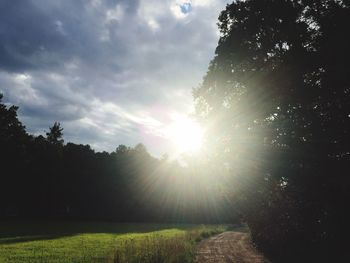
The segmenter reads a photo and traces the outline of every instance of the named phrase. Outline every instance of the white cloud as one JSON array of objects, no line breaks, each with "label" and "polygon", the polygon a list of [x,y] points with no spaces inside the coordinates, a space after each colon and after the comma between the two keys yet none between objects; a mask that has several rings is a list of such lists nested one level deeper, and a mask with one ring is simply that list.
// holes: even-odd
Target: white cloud
[{"label": "white cloud", "polygon": [[222,2],[221,4],[220,1],[214,0],[193,0],[191,1],[193,5],[193,6],[204,7],[209,7],[214,5],[218,5],[222,6]]},{"label": "white cloud", "polygon": [[153,19],[149,19],[147,22],[149,27],[153,30],[155,31],[159,29],[160,27],[159,23],[155,20]]},{"label": "white cloud", "polygon": [[137,12],[138,16],[138,19],[145,22],[149,27],[149,28],[154,31],[159,30],[161,26],[157,20],[165,16],[167,11],[165,1],[162,1],[155,0],[151,1],[141,1]]},{"label": "white cloud", "polygon": [[123,9],[121,5],[117,4],[113,9],[110,9],[106,11],[106,19],[107,23],[109,23],[113,21],[119,21],[123,19],[124,13]]}]

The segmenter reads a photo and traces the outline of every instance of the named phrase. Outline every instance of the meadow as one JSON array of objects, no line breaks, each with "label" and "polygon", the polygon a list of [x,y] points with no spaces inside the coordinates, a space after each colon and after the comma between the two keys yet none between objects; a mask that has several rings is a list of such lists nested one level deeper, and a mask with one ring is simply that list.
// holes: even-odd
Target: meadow
[{"label": "meadow", "polygon": [[225,225],[176,225],[154,224],[102,223],[72,222],[2,222],[0,226],[0,263],[25,263],[35,262],[72,263],[109,262],[113,263],[132,262],[182,262],[193,262],[197,243],[201,240],[210,236],[225,231],[229,227]]}]

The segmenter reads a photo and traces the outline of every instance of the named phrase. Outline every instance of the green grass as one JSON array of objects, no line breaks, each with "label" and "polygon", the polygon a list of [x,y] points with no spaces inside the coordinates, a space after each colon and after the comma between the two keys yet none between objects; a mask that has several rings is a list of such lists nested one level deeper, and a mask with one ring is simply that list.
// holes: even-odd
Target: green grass
[{"label": "green grass", "polygon": [[127,224],[105,223],[84,223],[72,222],[70,223],[0,223],[0,263],[9,263],[51,262],[55,263],[62,262],[82,263],[89,262],[111,262],[115,263],[128,262],[154,262],[192,262],[194,254],[196,243],[202,239],[226,230],[228,226],[206,225],[172,225],[150,224]]}]

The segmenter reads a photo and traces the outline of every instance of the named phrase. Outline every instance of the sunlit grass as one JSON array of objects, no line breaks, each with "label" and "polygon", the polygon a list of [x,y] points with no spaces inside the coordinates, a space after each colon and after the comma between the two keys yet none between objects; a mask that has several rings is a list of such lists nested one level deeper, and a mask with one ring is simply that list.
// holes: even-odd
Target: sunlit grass
[{"label": "sunlit grass", "polygon": [[[93,225],[86,231],[90,233],[65,234],[53,236],[24,236],[0,238],[0,263],[14,262],[18,263],[31,262],[75,262],[113,262],[115,263],[126,262],[191,262],[194,257],[195,246],[198,241],[213,234],[221,232],[225,230],[226,226],[214,226],[176,225],[170,226],[164,225],[134,224],[134,231],[131,224],[114,224],[115,228],[112,233],[93,233]],[[102,229],[100,225],[96,224],[97,232],[101,232]],[[130,233],[123,233],[123,227],[127,228]],[[109,224],[109,231],[114,228]]]}]

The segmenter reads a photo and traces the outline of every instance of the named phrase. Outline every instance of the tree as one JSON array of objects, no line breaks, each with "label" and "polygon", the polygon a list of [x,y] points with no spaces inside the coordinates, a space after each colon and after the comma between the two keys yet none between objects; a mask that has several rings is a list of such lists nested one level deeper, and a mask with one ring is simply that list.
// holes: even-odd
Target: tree
[{"label": "tree", "polygon": [[30,140],[30,136],[26,133],[24,125],[18,120],[17,113],[18,107],[14,106],[7,106],[1,102],[4,95],[0,94],[0,170],[1,168],[0,177],[1,182],[0,187],[0,206],[1,208],[0,215],[17,214],[20,206],[23,202],[22,193],[25,187],[26,187],[24,181],[28,163],[27,160],[28,159],[27,146]]},{"label": "tree", "polygon": [[119,154],[119,155],[127,153],[129,150],[130,149],[126,146],[122,144],[117,147],[115,152],[117,153],[115,154]]},{"label": "tree", "polygon": [[28,137],[25,131],[25,126],[23,126],[21,122],[18,120],[17,113],[18,107],[14,106],[7,107],[6,105],[1,103],[3,96],[4,95],[0,94],[0,143],[4,143],[21,139]]},{"label": "tree", "polygon": [[135,151],[140,154],[148,154],[147,149],[144,144],[140,143],[138,143],[134,148]]},{"label": "tree", "polygon": [[62,129],[59,122],[55,122],[53,126],[49,128],[50,130],[50,131],[46,133],[47,139],[48,142],[54,145],[63,145],[64,141],[62,138],[63,134],[63,127]]},{"label": "tree", "polygon": [[[201,86],[194,90],[197,114],[211,128],[208,133],[219,160],[229,164],[236,190],[237,205],[250,227],[255,241],[266,248],[273,248],[289,245],[301,247],[303,238],[313,245],[341,240],[341,230],[346,221],[341,203],[349,198],[349,180],[345,173],[349,171],[350,143],[349,135],[350,89],[350,41],[346,27],[350,22],[350,1],[323,0],[319,1],[305,0],[248,0],[232,2],[219,16],[220,39],[213,59]],[[338,227],[333,226],[338,222]]]}]

